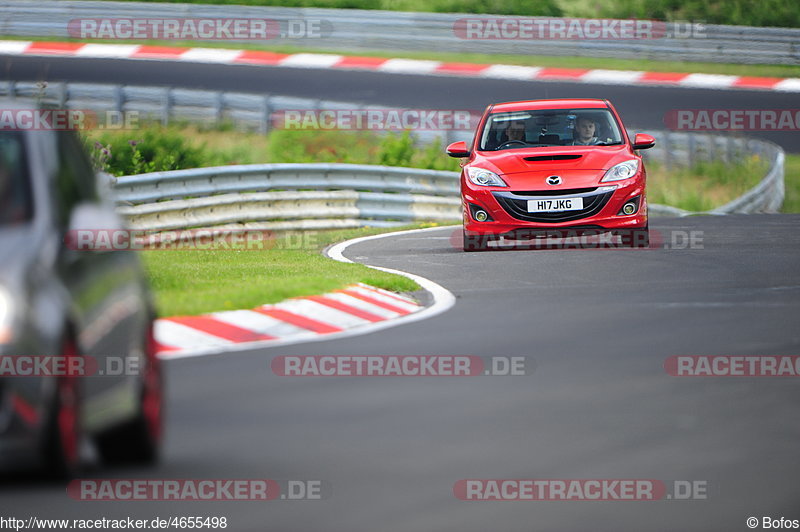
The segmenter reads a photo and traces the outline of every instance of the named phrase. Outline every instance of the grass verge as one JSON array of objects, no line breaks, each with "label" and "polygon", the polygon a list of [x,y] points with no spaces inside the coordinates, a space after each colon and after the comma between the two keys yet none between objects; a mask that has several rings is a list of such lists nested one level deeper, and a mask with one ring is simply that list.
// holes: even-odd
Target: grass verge
[{"label": "grass verge", "polygon": [[216,250],[142,251],[141,255],[155,298],[159,316],[194,315],[216,311],[254,308],[260,305],[278,302],[293,297],[321,294],[359,282],[397,292],[410,292],[420,289],[415,282],[403,277],[378,271],[359,264],[346,264],[329,259],[321,254],[325,246],[352,238],[397,230],[382,228],[361,228],[357,229],[316,232],[306,232],[276,239],[270,249],[256,250]]},{"label": "grass verge", "polygon": [[723,205],[740,196],[759,183],[768,170],[768,162],[757,156],[753,156],[737,164],[727,165],[721,162],[701,162],[687,168],[667,168],[664,164],[653,161],[647,161],[648,179],[648,202],[672,206],[694,212],[703,212]]}]

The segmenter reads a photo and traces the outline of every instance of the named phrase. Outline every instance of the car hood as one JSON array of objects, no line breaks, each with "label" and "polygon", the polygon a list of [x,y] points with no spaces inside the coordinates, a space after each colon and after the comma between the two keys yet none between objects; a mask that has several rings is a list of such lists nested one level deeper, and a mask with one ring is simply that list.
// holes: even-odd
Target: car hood
[{"label": "car hood", "polygon": [[474,159],[471,164],[505,176],[522,173],[541,172],[553,174],[570,171],[582,172],[587,171],[598,172],[607,170],[616,164],[634,157],[627,145],[614,146],[584,147],[572,146],[505,150],[498,152],[483,152]]}]

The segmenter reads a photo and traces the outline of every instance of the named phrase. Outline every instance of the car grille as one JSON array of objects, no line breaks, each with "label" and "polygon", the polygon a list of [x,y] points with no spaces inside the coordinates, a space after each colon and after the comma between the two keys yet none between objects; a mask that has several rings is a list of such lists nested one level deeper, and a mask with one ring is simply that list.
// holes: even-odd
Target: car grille
[{"label": "car grille", "polygon": [[558,189],[535,191],[514,191],[513,194],[517,196],[571,196],[569,197],[581,196],[587,193],[593,192],[597,190],[596,186],[591,188],[565,189]]},{"label": "car grille", "polygon": [[[494,191],[493,196],[508,214],[517,219],[526,221],[546,223],[556,223],[577,220],[595,215],[604,207],[613,194],[615,190],[595,189],[583,189],[579,192],[572,190],[560,190],[556,196],[553,191],[529,192],[508,192]],[[550,199],[557,197],[582,197],[584,206],[583,210],[571,211],[530,213],[527,210],[528,200],[535,199],[537,196]]]}]

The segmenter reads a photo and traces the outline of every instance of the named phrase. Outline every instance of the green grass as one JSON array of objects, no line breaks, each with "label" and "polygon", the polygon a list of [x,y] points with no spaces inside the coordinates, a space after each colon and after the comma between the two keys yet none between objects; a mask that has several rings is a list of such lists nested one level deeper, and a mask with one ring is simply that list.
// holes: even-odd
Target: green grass
[{"label": "green grass", "polygon": [[785,164],[785,197],[782,212],[787,213],[800,213],[800,154],[787,154]]},{"label": "green grass", "polygon": [[[176,41],[131,41],[126,44],[143,44],[163,46],[248,49],[290,54],[299,52],[310,53],[347,54],[374,57],[419,59],[484,64],[504,64],[530,66],[585,69],[639,70],[656,72],[699,73],[765,77],[800,77],[800,65],[784,65],[712,63],[673,61],[661,61],[638,59],[625,59],[531,55],[491,54],[436,52],[394,51],[330,49],[317,49],[286,45],[259,45],[248,43]],[[37,37],[36,40],[49,41],[78,41],[74,39]],[[79,42],[95,42],[119,44],[118,40],[89,40]],[[0,37],[0,39],[20,40],[13,37]]]},{"label": "green grass", "polygon": [[[363,228],[357,229],[304,233],[301,240],[297,233],[288,240],[278,238],[271,249],[257,250],[220,250],[142,251],[141,254],[154,295],[159,316],[192,315],[216,311],[254,308],[260,305],[278,302],[293,297],[320,294],[359,282],[397,292],[410,292],[420,289],[416,283],[403,277],[374,270],[360,264],[341,263],[324,257],[321,252],[326,245],[352,238],[391,231],[383,228]],[[297,246],[298,241],[302,241],[304,246]]]},{"label": "green grass", "polygon": [[668,168],[663,164],[653,161],[647,162],[648,178],[648,202],[668,205],[694,212],[706,211],[723,205],[740,196],[753,187],[765,176],[768,169],[767,162],[757,156],[752,156],[739,164],[727,165],[721,162],[698,163],[688,168]]}]

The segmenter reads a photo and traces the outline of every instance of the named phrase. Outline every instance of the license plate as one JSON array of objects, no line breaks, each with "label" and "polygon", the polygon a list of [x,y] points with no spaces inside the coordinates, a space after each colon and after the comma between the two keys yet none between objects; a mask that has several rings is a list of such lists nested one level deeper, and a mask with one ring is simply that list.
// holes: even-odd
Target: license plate
[{"label": "license plate", "polygon": [[583,198],[580,197],[574,198],[559,199],[555,198],[551,199],[544,199],[528,200],[528,212],[554,212],[578,210],[583,209]]}]

